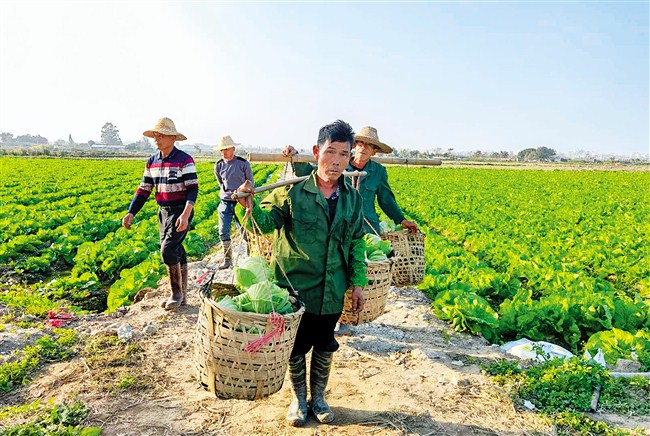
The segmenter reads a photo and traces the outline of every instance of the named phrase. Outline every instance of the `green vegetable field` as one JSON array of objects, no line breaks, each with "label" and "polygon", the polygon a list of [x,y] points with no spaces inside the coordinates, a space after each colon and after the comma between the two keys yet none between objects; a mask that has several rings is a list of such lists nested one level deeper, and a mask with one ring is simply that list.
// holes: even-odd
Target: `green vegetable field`
[{"label": "green vegetable field", "polygon": [[650,368],[650,218],[650,172],[557,171],[466,169],[391,168],[388,174],[406,214],[426,228],[426,275],[421,287],[434,300],[433,307],[438,317],[449,321],[459,331],[468,330],[496,343],[526,337],[532,340],[545,340],[562,345],[575,352],[602,348],[609,363],[635,352],[646,368]]},{"label": "green vegetable field", "polygon": [[[602,348],[608,360],[635,355],[650,369],[650,172],[558,171],[392,167],[388,169],[391,185],[407,217],[416,221],[426,234],[426,277],[420,287],[432,298],[435,313],[461,331],[468,330],[496,343],[524,337],[553,342],[577,352]],[[121,221],[143,172],[144,160],[85,160],[1,158],[0,163],[0,262],[1,302],[39,316],[62,304],[86,311],[112,310],[131,301],[140,288],[155,285],[164,272],[159,254],[155,202],[152,197],[137,216],[131,232],[121,228]],[[200,186],[193,227],[185,243],[190,255],[198,260],[216,241],[218,187],[212,171],[213,162],[197,163]],[[279,165],[253,165],[257,186],[282,172]]]},{"label": "green vegetable field", "polygon": [[[105,160],[18,159],[4,158],[0,160],[0,182],[3,188],[0,198],[0,271],[4,285],[0,300],[8,305],[23,307],[27,313],[42,314],[67,302],[78,309],[94,311],[112,310],[130,302],[140,288],[155,285],[165,272],[158,250],[157,206],[152,196],[138,215],[130,232],[121,227],[121,222],[144,170],[144,161]],[[219,194],[217,182],[213,174],[213,162],[197,163],[200,185],[200,199],[196,205],[192,229],[184,243],[189,255],[196,258],[204,254],[207,248],[218,241],[217,233]],[[276,165],[252,165],[256,184],[262,184],[280,168]]]}]

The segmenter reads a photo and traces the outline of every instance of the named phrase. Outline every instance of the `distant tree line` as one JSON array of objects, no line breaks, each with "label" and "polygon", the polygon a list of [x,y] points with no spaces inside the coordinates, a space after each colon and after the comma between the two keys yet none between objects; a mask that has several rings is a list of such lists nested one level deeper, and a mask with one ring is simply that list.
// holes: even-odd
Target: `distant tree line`
[{"label": "distant tree line", "polygon": [[[102,126],[100,134],[100,143],[90,139],[85,143],[75,143],[70,134],[68,140],[58,139],[51,144],[57,148],[73,147],[73,148],[97,145],[124,146],[125,151],[149,151],[153,150],[152,145],[148,138],[144,137],[137,141],[124,145],[119,135],[119,131],[113,123],[107,122]],[[51,143],[44,136],[27,134],[14,137],[13,133],[4,132],[0,134],[0,144],[18,146],[22,147],[27,146],[46,146]],[[38,154],[50,154],[50,152],[45,152],[41,149],[36,148],[33,150],[39,150]]]},{"label": "distant tree line", "polygon": [[543,146],[533,149],[535,148],[527,148],[520,151],[517,155],[517,159],[520,161],[552,161],[557,155],[556,150]]}]

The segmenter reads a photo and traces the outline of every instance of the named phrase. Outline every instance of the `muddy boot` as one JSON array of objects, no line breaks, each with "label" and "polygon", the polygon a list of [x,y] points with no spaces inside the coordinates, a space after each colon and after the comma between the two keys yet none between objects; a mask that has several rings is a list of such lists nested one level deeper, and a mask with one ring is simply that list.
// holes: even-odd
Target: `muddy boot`
[{"label": "muddy boot", "polygon": [[185,263],[180,265],[181,271],[181,276],[182,280],[181,282],[182,296],[181,300],[180,305],[183,306],[186,304],[188,285],[188,273],[187,264]]},{"label": "muddy boot", "polygon": [[231,241],[222,241],[222,245],[224,254],[224,257],[222,262],[218,267],[219,270],[223,270],[231,267],[232,263],[232,258]]},{"label": "muddy boot", "polygon": [[311,398],[309,403],[312,411],[320,423],[330,423],[334,420],[335,416],[325,400],[325,391],[327,386],[332,360],[333,352],[312,351],[310,374],[310,390]]},{"label": "muddy boot", "polygon": [[290,358],[289,365],[289,369],[293,390],[294,397],[292,403],[290,404],[286,418],[289,424],[295,427],[303,426],[307,421],[307,404],[306,365],[305,354]]},{"label": "muddy boot", "polygon": [[164,305],[164,309],[168,310],[179,307],[181,303],[183,295],[182,290],[182,278],[181,267],[180,262],[179,264],[167,265],[167,268],[170,280],[171,291],[171,295]]}]

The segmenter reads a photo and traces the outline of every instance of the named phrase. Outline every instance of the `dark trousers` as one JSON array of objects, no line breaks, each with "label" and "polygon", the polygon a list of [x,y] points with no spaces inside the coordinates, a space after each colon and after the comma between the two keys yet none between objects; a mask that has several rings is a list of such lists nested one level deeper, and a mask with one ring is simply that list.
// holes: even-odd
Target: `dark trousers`
[{"label": "dark trousers", "polygon": [[296,336],[295,343],[291,355],[293,357],[305,354],[310,351],[313,346],[314,351],[320,351],[333,352],[338,350],[339,345],[334,336],[334,332],[337,322],[340,317],[341,313],[329,315],[318,315],[310,313],[304,313],[301,320]]},{"label": "dark trousers", "polygon": [[194,214],[194,210],[190,215],[187,228],[181,232],[176,231],[176,221],[184,210],[184,206],[160,206],[158,213],[158,221],[159,225],[161,253],[163,261],[166,265],[187,264],[187,258],[185,250],[182,243],[186,236],[190,226]]}]

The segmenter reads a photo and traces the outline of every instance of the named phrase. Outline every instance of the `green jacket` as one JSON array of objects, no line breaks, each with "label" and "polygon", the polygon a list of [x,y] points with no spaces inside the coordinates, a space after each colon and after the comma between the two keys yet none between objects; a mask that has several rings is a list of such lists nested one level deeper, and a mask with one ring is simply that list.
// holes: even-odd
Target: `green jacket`
[{"label": "green jacket", "polygon": [[[258,205],[254,206],[252,215],[263,233],[275,232],[273,247],[273,266],[276,279],[280,286],[290,288],[287,277],[305,304],[306,311],[315,314],[334,314],[342,312],[346,289],[354,285],[363,286],[367,285],[365,259],[365,244],[363,240],[361,205],[362,201],[359,194],[340,178],[340,193],[333,222],[330,224],[326,199],[317,186],[314,172],[308,179],[292,186],[277,188]],[[243,209],[238,207],[237,214],[243,218]],[[250,229],[250,221],[246,224]]]},{"label": "green jacket", "polygon": [[[388,177],[386,169],[383,165],[370,160],[363,169],[368,174],[361,178],[359,192],[363,200],[363,205],[362,209],[365,219],[363,225],[363,229],[365,233],[380,233],[379,220],[375,207],[375,197],[381,209],[396,224],[400,224],[405,218],[401,210],[397,204],[395,197],[388,183]],[[295,176],[301,176],[309,174],[314,167],[308,163],[293,163]],[[355,170],[349,165],[347,169],[349,172]]]}]

